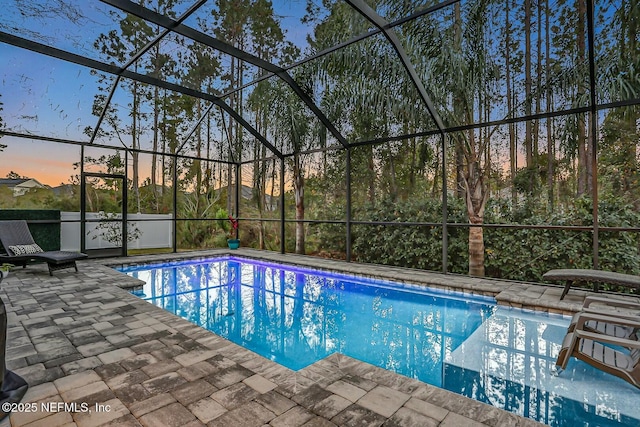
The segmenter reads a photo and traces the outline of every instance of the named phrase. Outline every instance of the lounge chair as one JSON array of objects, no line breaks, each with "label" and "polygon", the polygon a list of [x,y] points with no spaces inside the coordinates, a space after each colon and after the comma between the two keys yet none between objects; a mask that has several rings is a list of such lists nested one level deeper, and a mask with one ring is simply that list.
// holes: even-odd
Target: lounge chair
[{"label": "lounge chair", "polygon": [[606,283],[640,289],[640,277],[638,276],[608,271],[587,269],[555,269],[547,272],[542,276],[544,280],[554,281],[564,281],[565,285],[560,298],[562,301],[574,283],[585,282],[590,282],[594,283],[594,291],[599,293],[599,283]]},{"label": "lounge chair", "polygon": [[615,337],[585,330],[584,326],[587,320],[597,320],[603,322],[611,322],[613,318],[618,324],[636,327],[640,327],[640,322],[636,320],[606,316],[585,312],[575,325],[573,331],[568,333],[565,337],[555,365],[559,368],[558,372],[563,372],[570,358],[575,357],[601,370],[621,378],[640,389],[640,342],[633,340]]},{"label": "lounge chair", "polygon": [[0,221],[0,242],[6,253],[0,255],[0,262],[9,263],[26,266],[27,262],[34,260],[41,260],[47,263],[50,275],[53,275],[53,271],[73,267],[77,273],[76,260],[87,258],[87,255],[79,252],[61,251],[44,251],[35,243],[25,220],[10,220],[8,221]]},{"label": "lounge chair", "polygon": [[[586,296],[582,310],[574,315],[568,328],[568,332],[572,332],[580,319],[584,319],[584,330],[621,338],[638,340],[640,337],[638,336],[639,328],[632,325],[623,325],[616,321],[618,318],[624,318],[640,322],[640,303],[636,302],[610,298],[605,298],[594,296]],[[606,320],[588,318],[586,313],[598,314],[602,316],[607,316]],[[603,304],[605,307],[598,306],[594,307],[594,303]],[[626,311],[620,311],[621,308]]]}]

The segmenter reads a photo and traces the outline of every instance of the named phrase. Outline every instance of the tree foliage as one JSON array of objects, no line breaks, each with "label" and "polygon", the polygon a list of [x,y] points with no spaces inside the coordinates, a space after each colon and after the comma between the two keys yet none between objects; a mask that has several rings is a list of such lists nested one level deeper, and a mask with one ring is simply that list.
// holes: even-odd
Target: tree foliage
[{"label": "tree foliage", "polygon": [[[357,221],[393,221],[393,226],[355,224],[352,229],[353,253],[357,260],[440,270],[442,231],[437,225],[406,226],[403,222],[440,223],[443,186],[449,198],[449,261],[450,271],[524,280],[539,280],[541,272],[554,267],[591,266],[592,237],[589,231],[508,228],[503,225],[590,226],[592,193],[598,190],[600,226],[637,227],[640,208],[639,126],[640,58],[638,35],[640,8],[635,0],[604,0],[595,2],[596,103],[621,103],[621,107],[565,113],[566,109],[588,107],[591,102],[585,0],[484,0],[457,3],[392,27],[438,115],[450,130],[443,150],[432,118],[393,45],[381,34],[363,38],[286,71],[350,144],[351,170],[346,170],[346,155],[339,142],[283,79],[272,77],[247,85],[262,74],[258,68],[182,36],[168,35],[130,65],[131,70],[219,96],[279,150],[285,153],[285,188],[279,188],[280,166],[264,146],[229,115],[204,100],[122,78],[97,135],[115,147],[111,155],[86,154],[85,166],[104,172],[124,173],[124,152],[129,160],[130,205],[143,212],[174,213],[179,219],[180,248],[200,248],[223,244],[224,229],[216,219],[220,211],[258,220],[240,224],[243,245],[277,250],[281,242],[278,223],[277,198],[283,196],[288,220],[285,247],[287,251],[345,257],[346,178],[351,180],[352,218]],[[269,0],[218,0],[196,19],[196,29],[274,64],[290,64],[372,30],[372,24],[344,1],[309,2],[302,23],[311,28],[304,52],[287,40],[286,30]],[[129,15],[117,15],[118,28],[99,36],[94,43],[104,61],[124,64],[163,29]],[[600,258],[602,267],[637,274],[637,232],[600,232]],[[437,3],[384,0],[369,4],[390,22]],[[96,73],[102,91],[94,98],[93,115],[101,115],[113,80]],[[108,206],[110,188],[91,188],[95,207]],[[48,203],[74,207],[80,196],[48,198]],[[172,14],[174,0],[161,0],[153,5],[157,12]],[[241,190],[240,212],[234,212],[237,186],[249,187],[249,197]],[[236,182],[234,166],[206,160],[244,162]],[[598,157],[597,171],[591,170],[591,157]],[[591,188],[595,171],[599,179],[598,188]],[[309,225],[308,220],[338,221]],[[141,147],[151,148],[152,155],[141,154]],[[382,144],[363,144],[380,139]]]}]

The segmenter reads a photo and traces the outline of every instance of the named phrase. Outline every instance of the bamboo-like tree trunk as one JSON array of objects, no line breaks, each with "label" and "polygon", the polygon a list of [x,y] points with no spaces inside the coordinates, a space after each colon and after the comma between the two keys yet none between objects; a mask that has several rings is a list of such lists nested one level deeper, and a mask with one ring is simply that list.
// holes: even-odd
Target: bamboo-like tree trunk
[{"label": "bamboo-like tree trunk", "polygon": [[[206,145],[206,158],[211,160],[211,118],[210,114],[207,114],[206,128],[207,132]],[[205,180],[206,192],[209,193],[211,189],[212,181],[213,181],[212,176],[213,172],[211,167],[212,163],[211,161],[207,161],[205,171]]]},{"label": "bamboo-like tree trunk", "polygon": [[415,179],[416,163],[416,137],[410,139],[410,168],[409,183],[409,187],[407,191],[407,198],[413,194],[415,188],[415,184],[416,178]]},{"label": "bamboo-like tree trunk", "polygon": [[[159,129],[160,103],[160,89],[158,86],[154,86],[153,91],[153,150],[151,162],[150,185],[151,183],[153,202],[156,213],[159,213],[159,206],[158,195],[156,190],[157,176],[157,155],[159,139]],[[155,64],[154,75],[159,77],[160,69],[157,59],[160,54],[160,45],[158,42],[154,48],[154,56],[156,59]]]},{"label": "bamboo-like tree trunk", "polygon": [[374,157],[373,146],[369,145],[366,150],[367,150],[367,164],[370,178],[368,188],[368,199],[371,204],[375,204],[376,199],[375,178],[375,172]]},{"label": "bamboo-like tree trunk", "polygon": [[304,221],[303,223],[305,213],[304,198],[304,177],[302,172],[300,154],[296,151],[294,155],[293,172],[295,205],[296,207],[296,229],[295,233],[296,239],[296,248],[295,250],[296,254],[305,254],[305,234]]},{"label": "bamboo-like tree trunk", "polygon": [[[261,218],[265,215],[263,213],[265,209],[269,209],[266,205],[266,193],[267,171],[267,166],[265,161],[263,160],[260,167],[260,193],[259,197],[260,203],[259,202],[260,218]],[[264,226],[264,222],[260,221],[259,240],[259,246],[262,250],[266,248],[265,242],[266,238],[266,231]],[[260,147],[261,151],[261,158],[266,157],[266,147],[262,143]]]},{"label": "bamboo-like tree trunk", "polygon": [[[235,134],[236,138],[236,155],[239,162],[242,160],[243,146],[244,143],[243,138],[243,129],[239,122],[235,121],[236,130]],[[243,62],[238,59],[236,71],[237,75],[234,87],[242,87],[243,83],[243,71],[244,67]],[[242,195],[242,186],[243,180],[242,176],[243,168],[239,165],[237,173],[237,184],[240,187],[236,193],[240,198]],[[238,98],[236,108],[239,114],[242,116],[244,107],[243,102],[243,93],[242,90],[238,93]],[[244,39],[240,37],[238,45],[240,49],[244,49]],[[240,206],[240,200],[235,201],[236,205]]]},{"label": "bamboo-like tree trunk", "polygon": [[[233,212],[235,204],[234,203],[235,198],[233,188],[233,180],[234,172],[233,166],[230,162],[227,169],[228,176],[227,189],[227,212]],[[233,161],[234,137],[234,123],[232,118],[229,114],[229,122],[226,130],[227,134],[228,142],[229,161]],[[235,67],[235,58],[231,57],[230,74],[231,78],[230,87],[234,87]],[[229,98],[229,105],[232,109],[236,109],[235,102],[235,98],[236,94],[232,94]]]},{"label": "bamboo-like tree trunk", "polygon": [[[454,138],[455,146],[454,150],[455,154],[455,164],[456,184],[455,193],[458,198],[466,198],[465,191],[464,150],[464,142],[463,137],[459,136]],[[454,6],[454,44],[453,48],[457,55],[461,55],[462,49],[462,22],[461,7],[458,1]],[[454,94],[454,115],[457,117],[464,117],[465,114],[464,109],[466,105],[466,101],[463,87],[457,89]]]},{"label": "bamboo-like tree trunk", "polygon": [[[510,1],[506,1],[506,5],[505,18],[506,22],[505,37],[505,77],[507,105],[507,110],[509,115],[512,116],[513,107],[511,73],[511,41],[510,18]],[[517,190],[514,184],[517,170],[516,158],[517,154],[516,149],[516,143],[515,126],[512,122],[508,124],[509,142],[509,156],[511,187],[511,194],[512,208],[515,208],[517,201]]]},{"label": "bamboo-like tree trunk", "polygon": [[[531,41],[531,8],[532,10],[531,0],[524,0],[524,21],[525,43],[525,53],[524,57],[525,61],[525,115],[528,116],[532,114],[532,69],[531,58],[532,54]],[[531,120],[527,120],[525,127],[525,137],[524,141],[526,157],[526,165],[528,169],[534,167],[533,160],[533,141],[532,137],[533,129],[533,124]],[[534,182],[533,180],[534,174],[528,171],[528,188],[529,192],[533,191]]]},{"label": "bamboo-like tree trunk", "polygon": [[159,87],[154,86],[154,93],[153,128],[153,145],[152,150],[151,173],[150,180],[152,187],[154,190],[154,198],[156,194],[155,190],[157,170],[157,155],[159,139],[159,131],[158,127],[159,123],[160,108],[159,103]]},{"label": "bamboo-like tree trunk", "polygon": [[[555,143],[553,139],[553,120],[551,117],[547,119],[546,127],[547,125],[547,190],[548,204],[550,211],[554,211],[554,174],[555,152]],[[550,17],[549,0],[545,0],[545,52],[546,56],[545,65],[546,95],[546,101],[547,111],[552,111],[552,92],[550,80],[551,79],[550,50]]]},{"label": "bamboo-like tree trunk", "polygon": [[[627,157],[629,161],[628,169],[630,173],[625,175],[624,185],[626,191],[630,193],[634,191],[635,186],[632,182],[633,171],[638,171],[638,159],[640,159],[640,148],[638,144],[638,129],[637,124],[640,117],[640,110],[639,106],[630,107],[625,111],[626,125],[636,143],[630,142],[627,146]],[[621,10],[628,10],[629,14],[622,21],[621,41],[620,45],[624,46],[628,45],[628,51],[633,52],[634,58],[638,51],[638,29],[639,19],[634,19],[633,10],[636,2],[624,1]],[[633,197],[633,203],[635,211],[640,211],[640,199],[637,197]],[[627,58],[626,54],[623,50],[622,57]],[[635,9],[637,15],[637,5]]]},{"label": "bamboo-like tree trunk", "polygon": [[[591,194],[590,163],[590,151],[588,145],[591,143],[587,140],[586,129],[586,119],[584,114],[580,114],[577,121],[578,169],[577,195]],[[585,27],[586,7],[585,0],[579,0],[576,2],[577,12],[576,38],[577,44],[576,48],[577,54],[577,66],[580,67],[584,66],[586,60],[585,55],[586,44]],[[577,98],[579,99],[585,94],[586,90],[583,79],[578,79],[577,83],[578,85]]]},{"label": "bamboo-like tree trunk", "polygon": [[[440,149],[438,146],[435,157],[434,171],[433,184],[431,194],[433,198],[437,197],[439,189],[438,183],[440,182],[440,177],[438,173],[440,166],[440,158],[445,154],[440,153]],[[425,166],[425,175],[427,175],[427,169]]]},{"label": "bamboo-like tree trunk", "polygon": [[396,177],[396,169],[393,155],[390,153],[389,164],[390,186],[390,194],[391,200],[395,203],[398,197],[398,189]]},{"label": "bamboo-like tree trunk", "polygon": [[[202,193],[202,166],[200,160],[194,160],[194,165],[196,168],[196,189],[195,193],[196,197],[196,214],[200,217],[202,213],[201,203],[200,196]],[[202,156],[202,147],[203,143],[202,138],[202,133],[200,128],[197,133],[196,144],[197,144],[196,151],[196,157],[201,158]],[[202,107],[201,100],[196,101],[196,113],[197,117],[201,117],[202,111]]]},{"label": "bamboo-like tree trunk", "polygon": [[[163,117],[162,122],[162,153],[167,153],[167,115],[166,90],[163,90],[163,106],[162,113]],[[165,194],[166,179],[167,175],[166,164],[166,156],[163,155],[161,158],[161,194],[163,199]],[[163,202],[164,205],[164,199]]]},{"label": "bamboo-like tree trunk", "polygon": [[138,87],[137,83],[134,83],[132,93],[133,100],[132,103],[132,152],[131,150],[133,176],[132,177],[132,183],[134,196],[136,200],[137,212],[141,212],[139,190],[139,152],[137,151],[138,147],[138,125],[137,121],[139,108],[138,103]]},{"label": "bamboo-like tree trunk", "polygon": [[[542,86],[542,15],[543,5],[542,0],[538,0],[537,9],[537,40],[536,47],[537,51],[536,58],[536,82],[535,105],[535,114],[541,114],[542,92],[541,88]],[[533,152],[537,157],[539,153],[540,124],[540,120],[536,119],[534,122],[533,141]],[[537,161],[535,165],[537,171],[541,166]]]}]

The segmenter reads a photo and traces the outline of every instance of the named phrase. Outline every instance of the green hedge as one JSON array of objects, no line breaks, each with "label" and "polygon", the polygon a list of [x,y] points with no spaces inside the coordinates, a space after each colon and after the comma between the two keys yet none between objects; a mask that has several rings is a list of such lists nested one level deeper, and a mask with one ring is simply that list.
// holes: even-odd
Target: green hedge
[{"label": "green hedge", "polygon": [[[44,223],[30,223],[29,228],[32,235],[37,244],[45,251],[60,250],[60,223],[54,223],[50,224]],[[0,220],[25,220],[28,222],[38,220],[49,220],[60,221],[60,210],[34,210],[10,209],[0,210]]]},{"label": "green hedge", "polygon": [[[485,254],[485,272],[488,277],[540,282],[544,272],[556,268],[592,268],[592,233],[587,231],[539,229],[485,228],[484,232]],[[440,271],[442,243],[441,227],[411,226],[353,225],[353,252],[358,261]],[[498,204],[489,204],[485,217],[485,223],[502,224],[577,226],[592,226],[591,201],[583,198],[577,200],[571,208],[556,213],[536,212],[529,210],[515,211]],[[600,269],[640,275],[640,232],[604,232],[599,233],[599,251]],[[373,221],[392,221],[441,222],[441,204],[438,200],[385,202],[365,207],[369,219]],[[612,198],[599,202],[599,222],[601,227],[630,227],[640,223],[640,214],[623,201]],[[466,274],[468,270],[468,228],[449,227],[449,272]],[[451,199],[449,221],[459,223],[465,223],[463,203]],[[325,240],[332,240],[330,235]]]}]

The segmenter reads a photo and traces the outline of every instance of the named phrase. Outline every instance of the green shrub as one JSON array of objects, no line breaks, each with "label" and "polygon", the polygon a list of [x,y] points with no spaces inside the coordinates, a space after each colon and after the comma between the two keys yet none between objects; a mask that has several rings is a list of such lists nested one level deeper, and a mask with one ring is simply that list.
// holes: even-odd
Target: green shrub
[{"label": "green shrub", "polygon": [[[384,201],[374,206],[364,206],[365,214],[361,213],[360,217],[365,217],[374,222],[397,222],[398,225],[353,225],[352,242],[353,253],[357,261],[432,270],[441,270],[442,248],[442,226],[432,226],[400,225],[404,222],[442,223],[442,206],[438,200],[421,201],[409,200],[401,202]],[[467,264],[466,257],[459,256],[463,246],[458,242],[463,235],[467,236],[465,229],[451,227],[449,231],[449,249],[450,271],[460,272],[465,269]],[[454,213],[449,217],[450,222],[467,222],[463,216]],[[452,212],[464,212],[459,203],[454,202]]]},{"label": "green shrub", "polygon": [[[540,282],[545,271],[556,268],[592,268],[592,235],[591,231],[552,229],[527,229],[486,227],[484,231],[485,251],[485,272],[488,277]],[[353,254],[357,261],[432,270],[441,270],[442,246],[442,230],[440,226],[353,225]],[[553,213],[537,212],[530,206],[513,210],[505,203],[488,204],[485,220],[485,224],[511,224],[565,226],[592,226],[591,200],[581,197],[566,211]],[[599,268],[631,274],[640,274],[640,234],[632,232],[599,232]],[[441,203],[436,200],[418,201],[411,200],[402,202],[383,202],[375,206],[364,206],[365,213],[360,213],[360,217],[368,217],[371,221],[390,222],[441,222]],[[633,207],[616,198],[609,198],[599,203],[599,227],[625,227],[640,224],[640,214],[634,211]],[[465,274],[468,270],[468,227],[449,226],[448,271]],[[449,201],[449,222],[466,224],[465,207],[458,199]],[[329,234],[325,241],[330,242],[341,239],[342,235]],[[319,231],[332,229],[328,226],[323,228],[317,227]]]},{"label": "green shrub", "polygon": [[[46,223],[30,223],[29,229],[36,243],[45,251],[60,250],[60,223],[54,223],[48,224]],[[25,221],[45,220],[60,221],[60,210],[30,209],[4,209],[0,211],[0,220],[27,220]]]},{"label": "green shrub", "polygon": [[[585,231],[550,229],[530,229],[494,228],[485,230],[485,248],[487,252],[485,267],[487,276],[530,281],[541,281],[544,272],[556,268],[592,268],[593,237],[591,231]],[[599,267],[603,269],[637,275],[640,271],[640,235],[632,232],[599,232]],[[593,222],[591,200],[587,198],[580,198],[566,211],[547,214],[543,213],[532,213],[527,217],[518,218],[519,223],[531,225],[574,226],[591,226]],[[609,198],[599,203],[599,227],[625,227],[640,223],[640,214],[634,211],[631,206],[616,198]],[[484,219],[486,223],[517,223],[504,206],[498,211]]]}]

